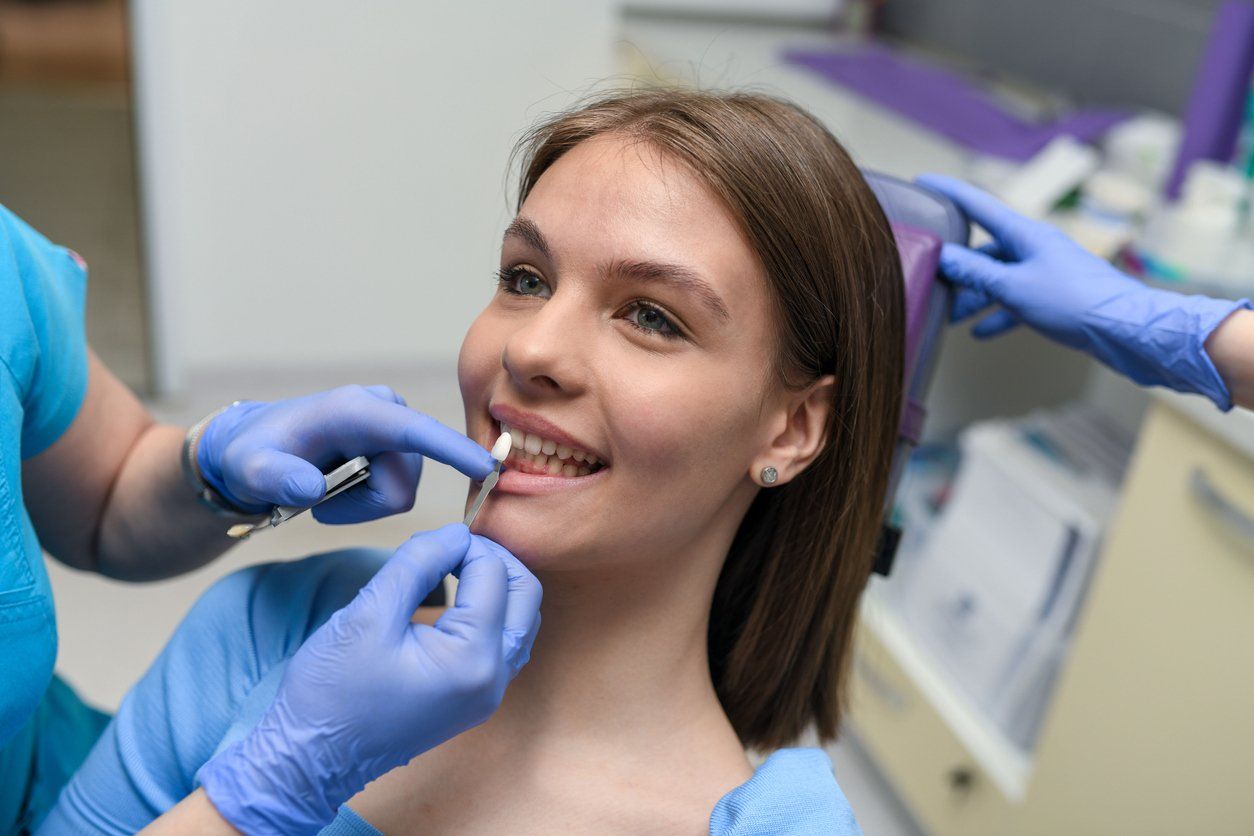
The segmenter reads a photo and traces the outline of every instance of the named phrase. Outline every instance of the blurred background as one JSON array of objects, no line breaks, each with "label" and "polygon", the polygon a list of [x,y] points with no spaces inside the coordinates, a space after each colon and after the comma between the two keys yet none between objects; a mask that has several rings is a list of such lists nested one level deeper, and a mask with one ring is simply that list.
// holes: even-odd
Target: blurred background
[{"label": "blurred background", "polygon": [[[154,0],[0,0],[0,201],[91,264],[87,333],[96,351],[167,420],[188,424],[236,398],[276,398],[350,382],[386,382],[442,421],[462,426],[454,365],[463,332],[491,294],[499,237],[511,213],[510,149],[527,126],[601,88],[658,83],[754,89],[791,98],[821,118],[863,166],[908,179],[926,171],[962,176],[990,189],[1024,213],[1049,220],[1144,281],[1240,298],[1254,290],[1252,6],[1232,0],[536,0],[529,2],[353,4],[341,0],[173,2]],[[925,442],[910,463],[894,517],[904,532],[893,575],[873,581],[864,606],[849,732],[834,750],[838,777],[867,833],[1241,833],[1254,821],[1254,800],[1242,784],[1254,771],[1254,651],[1254,418],[1239,410],[1225,417],[1187,397],[1150,395],[1026,331],[980,345],[960,327],[946,333],[929,396]],[[58,670],[88,698],[113,709],[199,593],[217,577],[245,564],[349,545],[393,546],[413,532],[459,517],[465,485],[439,467],[428,467],[415,512],[350,530],[316,526],[308,519],[255,539],[190,577],[135,588],[54,567],[61,640]]]}]

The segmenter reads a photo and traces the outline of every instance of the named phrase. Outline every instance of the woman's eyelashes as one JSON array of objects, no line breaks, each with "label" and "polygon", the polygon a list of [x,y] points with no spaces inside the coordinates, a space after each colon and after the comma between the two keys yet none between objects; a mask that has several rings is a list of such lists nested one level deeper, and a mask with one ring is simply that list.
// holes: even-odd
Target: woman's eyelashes
[{"label": "woman's eyelashes", "polygon": [[515,266],[498,270],[497,277],[499,286],[504,292],[519,296],[532,296],[540,298],[549,298],[552,294],[552,288],[546,281],[533,271],[523,266]]},{"label": "woman's eyelashes", "polygon": [[676,325],[665,313],[662,309],[644,300],[635,300],[627,305],[623,310],[625,311],[624,320],[637,329],[651,336],[657,336],[669,339],[683,338],[685,336]]},{"label": "woman's eyelashes", "polygon": [[[622,307],[617,315],[636,330],[649,336],[667,339],[683,339],[687,337],[671,316],[659,305],[643,299],[636,299]],[[500,291],[514,296],[546,299],[551,297],[553,293],[551,285],[531,268],[520,265],[499,269],[496,275]]]}]

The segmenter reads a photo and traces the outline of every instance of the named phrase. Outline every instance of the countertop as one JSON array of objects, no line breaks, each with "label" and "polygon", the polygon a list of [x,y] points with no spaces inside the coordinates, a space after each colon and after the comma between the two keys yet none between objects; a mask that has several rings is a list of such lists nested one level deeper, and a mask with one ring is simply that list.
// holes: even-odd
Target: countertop
[{"label": "countertop", "polygon": [[1157,391],[1153,394],[1158,400],[1189,419],[1231,446],[1250,459],[1254,459],[1254,411],[1237,407],[1226,413],[1221,412],[1208,399],[1193,395],[1183,395],[1168,391]]}]

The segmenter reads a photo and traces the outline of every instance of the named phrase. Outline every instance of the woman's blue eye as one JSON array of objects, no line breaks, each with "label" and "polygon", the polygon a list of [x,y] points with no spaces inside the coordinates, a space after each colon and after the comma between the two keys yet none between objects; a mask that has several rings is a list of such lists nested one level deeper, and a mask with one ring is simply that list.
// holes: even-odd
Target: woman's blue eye
[{"label": "woman's blue eye", "polygon": [[551,295],[551,291],[546,281],[535,273],[525,268],[519,267],[501,269],[498,273],[498,283],[504,291],[515,295],[545,298]]},{"label": "woman's blue eye", "polygon": [[681,333],[671,320],[658,308],[643,302],[634,302],[627,316],[627,321],[639,329],[648,333],[668,338],[682,337]]}]

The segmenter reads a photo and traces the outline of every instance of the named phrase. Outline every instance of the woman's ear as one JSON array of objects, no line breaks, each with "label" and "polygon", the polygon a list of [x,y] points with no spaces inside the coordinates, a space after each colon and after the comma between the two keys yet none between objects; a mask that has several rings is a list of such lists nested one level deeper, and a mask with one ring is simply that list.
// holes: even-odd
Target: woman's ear
[{"label": "woman's ear", "polygon": [[760,485],[768,486],[787,483],[806,469],[822,451],[826,442],[826,427],[832,409],[835,390],[835,376],[825,375],[800,392],[789,394],[784,402],[783,428],[755,461],[751,478]]}]

